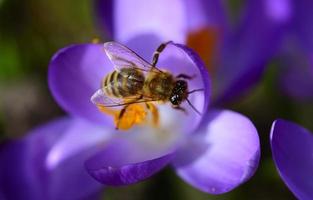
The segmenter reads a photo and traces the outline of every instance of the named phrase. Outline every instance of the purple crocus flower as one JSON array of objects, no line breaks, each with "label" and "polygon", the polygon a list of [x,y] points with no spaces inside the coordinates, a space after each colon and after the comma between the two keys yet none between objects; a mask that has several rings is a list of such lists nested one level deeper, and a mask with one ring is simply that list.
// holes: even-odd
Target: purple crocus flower
[{"label": "purple crocus flower", "polygon": [[[7,165],[1,166],[1,188],[2,196],[15,198],[13,191],[18,181],[7,174],[12,158],[16,158],[15,162],[21,163],[19,171],[23,181],[20,186],[34,184],[32,189],[26,191],[21,189],[21,194],[28,194],[33,199],[39,198],[61,199],[71,196],[72,199],[86,198],[99,192],[99,185],[86,175],[81,166],[86,159],[86,169],[95,178],[106,185],[122,185],[134,183],[146,179],[168,165],[172,165],[175,171],[183,180],[202,191],[214,194],[218,194],[230,191],[250,178],[256,169],[260,156],[259,141],[257,132],[251,121],[241,114],[232,111],[208,109],[210,92],[210,79],[201,60],[190,48],[174,43],[160,57],[160,68],[167,69],[176,74],[181,71],[196,72],[198,78],[193,85],[205,87],[205,93],[194,94],[192,102],[204,113],[201,118],[191,111],[187,118],[172,112],[168,118],[162,115],[165,138],[152,130],[138,127],[128,133],[117,133],[110,117],[100,113],[90,101],[90,97],[99,87],[102,77],[115,69],[103,52],[103,46],[99,44],[86,44],[72,45],[58,51],[52,59],[49,68],[49,85],[52,93],[58,103],[71,117],[47,124],[40,128],[40,134],[35,130],[16,147],[8,144],[1,149],[0,157]],[[230,44],[223,47],[228,63],[224,65],[229,67],[231,60],[235,57],[233,64],[234,68],[225,67],[225,76],[221,67],[217,73],[221,80],[220,89],[216,89],[220,100],[240,94],[258,77],[269,54],[265,53],[262,40],[254,40],[255,34],[250,32],[248,27],[257,23],[268,28],[256,26],[257,30],[268,30],[259,35],[271,41],[275,35],[265,19],[252,23],[250,15],[255,14],[247,8],[247,19],[238,32],[226,37],[229,28],[222,5],[218,2],[206,3],[204,8],[198,1],[190,1],[187,7],[183,1],[174,1],[170,3],[160,0],[151,7],[145,3],[126,5],[129,1],[115,1],[116,5],[107,3],[103,9],[111,8],[115,11],[123,5],[133,11],[142,6],[146,7],[140,12],[134,12],[129,17],[126,11],[111,12],[105,19],[107,25],[120,28],[109,29],[114,39],[127,45],[148,61],[157,45],[168,40],[185,43],[188,27],[195,28],[200,24],[206,27],[213,25],[221,28],[222,43]],[[231,52],[241,52],[237,50],[225,50],[235,48],[235,44],[225,41],[238,41],[242,42],[245,52],[237,56],[232,56]],[[70,189],[59,183],[64,179],[73,181]],[[37,155],[38,142],[45,149],[42,154]],[[36,158],[36,164],[31,160],[20,156],[20,151],[28,158]],[[160,109],[162,114],[167,111],[166,106]],[[193,17],[186,17],[186,13],[194,13]],[[58,129],[56,124],[61,124],[63,128]],[[193,12],[184,8],[193,8]],[[149,23],[142,21],[149,18]],[[258,46],[253,52],[248,51]],[[80,191],[74,194],[69,191]],[[34,151],[25,151],[29,148]],[[213,12],[215,17],[209,15]],[[246,65],[241,65],[241,60]],[[38,182],[27,182],[33,180]]]},{"label": "purple crocus flower", "polygon": [[311,132],[297,124],[287,121],[278,119],[274,122],[272,126],[271,134],[270,138],[273,157],[278,171],[281,177],[290,190],[293,192],[296,197],[302,200],[309,200],[313,198],[313,185],[312,181],[313,173],[312,169],[313,169],[312,155],[313,151],[313,136]]},{"label": "purple crocus flower", "polygon": [[190,49],[183,45],[172,43],[164,51],[160,57],[159,65],[175,74],[183,72],[187,74],[193,73],[198,77],[193,84],[193,88],[204,88],[206,92],[194,94],[192,102],[204,115],[200,117],[190,109],[187,117],[167,106],[160,108],[160,119],[163,119],[162,131],[154,131],[150,129],[137,127],[124,133],[116,133],[111,117],[100,113],[94,105],[90,103],[89,99],[98,88],[103,77],[115,69],[102,50],[102,45],[94,44],[87,44],[71,46],[60,51],[55,55],[50,65],[49,80],[51,89],[56,99],[64,109],[73,115],[82,117],[99,126],[103,126],[103,132],[109,132],[114,135],[101,151],[92,157],[85,163],[90,174],[105,185],[124,185],[138,182],[147,178],[169,164],[173,165],[178,175],[195,187],[203,191],[215,194],[227,192],[248,179],[256,169],[260,154],[258,137],[257,132],[252,123],[245,117],[232,111],[218,110],[207,112],[210,89],[209,77],[203,64],[197,55]]}]

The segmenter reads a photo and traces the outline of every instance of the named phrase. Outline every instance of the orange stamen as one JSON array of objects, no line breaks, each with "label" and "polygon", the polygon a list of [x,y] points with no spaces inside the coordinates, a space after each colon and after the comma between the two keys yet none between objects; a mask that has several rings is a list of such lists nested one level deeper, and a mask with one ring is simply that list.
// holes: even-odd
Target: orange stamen
[{"label": "orange stamen", "polygon": [[201,58],[205,63],[209,72],[213,73],[214,69],[213,62],[214,55],[216,50],[218,38],[217,30],[213,28],[210,28],[206,27],[190,33],[189,34],[187,40],[187,45],[192,48],[199,54]]}]

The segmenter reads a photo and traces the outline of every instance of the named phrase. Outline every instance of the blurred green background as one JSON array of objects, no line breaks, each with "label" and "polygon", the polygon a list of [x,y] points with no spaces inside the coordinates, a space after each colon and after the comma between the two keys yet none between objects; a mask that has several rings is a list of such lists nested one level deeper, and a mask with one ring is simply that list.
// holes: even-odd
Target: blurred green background
[{"label": "blurred green background", "polygon": [[[29,130],[35,126],[65,114],[54,101],[48,89],[47,80],[47,69],[50,58],[57,50],[70,44],[91,42],[96,37],[100,37],[100,33],[95,24],[92,1],[84,0],[0,0],[0,140],[21,137]],[[282,95],[276,85],[276,77],[279,72],[278,61],[273,60],[259,85],[247,96],[240,101],[226,107],[247,115],[255,124],[260,134],[262,150],[262,156],[260,166],[256,174],[250,181],[231,192],[223,195],[214,196],[203,193],[191,187],[178,178],[172,170],[168,168],[152,178],[142,183],[125,187],[113,188],[107,188],[104,195],[106,200],[127,199],[179,199],[183,200],[192,199],[226,199],[230,200],[237,199],[273,200],[281,199],[285,200],[295,199],[280,179],[272,162],[269,141],[269,133],[272,121],[278,118],[282,118],[294,121],[313,131],[312,117],[313,113],[313,103],[296,102]],[[229,4],[234,20],[239,12],[244,1],[232,0]],[[107,40],[101,36],[102,41]]]}]

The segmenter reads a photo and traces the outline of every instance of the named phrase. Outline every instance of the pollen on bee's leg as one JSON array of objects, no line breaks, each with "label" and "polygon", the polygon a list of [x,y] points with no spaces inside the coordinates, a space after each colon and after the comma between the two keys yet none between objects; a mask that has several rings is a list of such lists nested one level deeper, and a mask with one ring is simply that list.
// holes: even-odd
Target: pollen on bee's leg
[{"label": "pollen on bee's leg", "polygon": [[129,105],[124,112],[122,117],[120,119],[120,116],[119,111],[115,116],[115,123],[117,127],[117,129],[123,130],[127,130],[131,128],[135,125],[139,125],[145,123],[146,121],[146,116],[147,114],[145,109],[142,105],[136,104],[132,104],[134,105]]},{"label": "pollen on bee's leg", "polygon": [[96,105],[97,107],[102,113],[113,116],[117,115],[119,112],[118,110],[111,109],[107,107],[100,105]]}]

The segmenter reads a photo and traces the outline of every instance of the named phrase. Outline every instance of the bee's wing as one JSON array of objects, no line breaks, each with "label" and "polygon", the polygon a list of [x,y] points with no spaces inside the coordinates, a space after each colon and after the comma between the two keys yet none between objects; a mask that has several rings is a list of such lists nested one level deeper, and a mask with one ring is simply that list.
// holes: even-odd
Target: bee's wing
[{"label": "bee's wing", "polygon": [[150,64],[138,55],[133,51],[127,47],[119,43],[115,42],[106,42],[108,43],[104,43],[104,48],[105,52],[111,61],[114,65],[115,69],[119,72],[121,68],[126,68],[128,67],[137,69],[146,72],[150,72],[152,68],[153,68],[151,64]]},{"label": "bee's wing", "polygon": [[107,107],[112,107],[123,103],[122,99],[120,98],[118,98],[112,97],[106,94],[103,88],[101,88],[96,91],[91,98],[91,102],[95,104],[95,105]]},{"label": "bee's wing", "polygon": [[118,98],[107,95],[104,88],[101,88],[96,91],[91,98],[92,103],[93,103],[98,106],[109,107],[118,107],[127,105],[132,104],[138,103],[142,103],[154,101],[156,101],[158,100],[154,99],[147,97],[141,96],[143,97],[137,96],[133,96],[125,98]]}]

